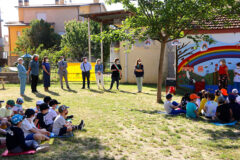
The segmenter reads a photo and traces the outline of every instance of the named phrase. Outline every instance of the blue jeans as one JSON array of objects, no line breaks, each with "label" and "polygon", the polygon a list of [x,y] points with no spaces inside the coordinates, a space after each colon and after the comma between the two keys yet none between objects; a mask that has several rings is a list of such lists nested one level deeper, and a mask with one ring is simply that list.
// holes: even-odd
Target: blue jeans
[{"label": "blue jeans", "polygon": [[177,115],[181,113],[185,113],[186,115],[186,111],[184,110],[180,110],[182,109],[178,110],[172,109],[172,112],[171,110],[170,114],[175,115]]},{"label": "blue jeans", "polygon": [[24,94],[25,90],[26,82],[26,78],[28,77],[19,77],[20,81],[20,94]]},{"label": "blue jeans", "polygon": [[234,88],[238,90],[239,92],[240,90],[240,82],[234,82]]}]

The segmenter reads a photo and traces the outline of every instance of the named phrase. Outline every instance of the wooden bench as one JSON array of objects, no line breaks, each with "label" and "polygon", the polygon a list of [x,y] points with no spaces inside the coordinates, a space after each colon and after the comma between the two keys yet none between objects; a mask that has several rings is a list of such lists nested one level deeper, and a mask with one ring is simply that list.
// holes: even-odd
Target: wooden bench
[{"label": "wooden bench", "polygon": [[5,89],[5,85],[4,87],[5,81],[4,80],[8,77],[5,76],[0,76],[0,80],[2,84],[2,89]]}]

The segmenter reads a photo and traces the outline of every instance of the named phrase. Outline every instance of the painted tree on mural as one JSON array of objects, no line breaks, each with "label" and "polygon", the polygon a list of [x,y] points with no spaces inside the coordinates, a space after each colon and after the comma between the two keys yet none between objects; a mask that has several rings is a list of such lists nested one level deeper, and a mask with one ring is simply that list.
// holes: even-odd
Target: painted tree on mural
[{"label": "painted tree on mural", "polygon": [[[230,18],[239,18],[240,8],[240,2],[235,0],[167,0],[106,0],[106,2],[111,3],[119,3],[123,4],[124,8],[133,14],[123,22],[123,26],[119,29],[115,30],[111,30],[110,32],[105,32],[99,37],[103,40],[122,41],[126,41],[130,43],[134,43],[136,38],[142,40],[149,38],[159,41],[161,43],[160,56],[158,70],[158,74],[157,101],[162,103],[161,95],[163,79],[162,77],[163,69],[163,64],[165,53],[166,55],[165,49],[168,42],[188,36],[188,34],[198,30],[199,29],[208,29],[208,26],[204,24],[211,22],[215,24],[219,22],[213,21],[218,17],[228,17],[225,21],[220,23],[224,23],[227,25],[231,24]],[[199,42],[199,40],[210,41],[212,40],[207,36],[203,35],[196,38],[195,37],[191,37],[195,42]]]}]

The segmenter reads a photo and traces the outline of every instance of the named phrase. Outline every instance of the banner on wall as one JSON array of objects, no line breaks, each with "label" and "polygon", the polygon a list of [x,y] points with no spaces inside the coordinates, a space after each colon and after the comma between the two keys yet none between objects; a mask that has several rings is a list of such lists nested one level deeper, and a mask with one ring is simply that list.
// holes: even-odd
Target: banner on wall
[{"label": "banner on wall", "polygon": [[[68,75],[68,81],[82,81],[82,72],[80,68],[81,63],[68,63],[68,69],[67,67]],[[90,72],[90,81],[96,81],[95,72],[95,62],[92,62],[91,64],[92,68]]]}]

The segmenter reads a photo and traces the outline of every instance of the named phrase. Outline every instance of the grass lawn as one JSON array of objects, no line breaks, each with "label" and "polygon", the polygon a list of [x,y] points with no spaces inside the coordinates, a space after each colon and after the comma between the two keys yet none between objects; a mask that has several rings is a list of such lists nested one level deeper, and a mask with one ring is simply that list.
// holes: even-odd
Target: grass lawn
[{"label": "grass lawn", "polygon": [[[143,87],[144,93],[140,94],[136,93],[137,85],[120,85],[120,91],[107,92],[99,91],[95,85],[91,86],[92,90],[81,90],[81,84],[73,83],[69,85],[74,91],[61,90],[60,84],[53,84],[51,88],[52,92],[48,93],[44,92],[42,86],[38,87],[41,94],[34,95],[30,91],[30,86],[27,86],[27,91],[24,106],[29,108],[35,105],[36,100],[42,99],[44,95],[48,95],[71,107],[68,111],[75,116],[73,123],[78,124],[82,118],[86,122],[85,131],[80,132],[76,131],[74,137],[66,139],[56,139],[49,152],[45,153],[39,153],[34,155],[8,158],[7,159],[51,159],[82,159],[86,160],[93,159],[111,159],[160,160],[175,159],[179,160],[184,159],[200,160],[204,159],[208,160],[223,159],[229,160],[232,159],[240,159],[240,145],[239,124],[233,127],[218,127],[213,125],[202,119],[196,121],[188,119],[183,116],[169,116],[158,114],[157,111],[164,110],[163,105],[156,103],[156,86],[152,85]],[[5,90],[0,90],[0,99],[6,100],[11,99],[15,100],[19,95],[19,86],[8,84]],[[174,100],[180,101],[180,96],[175,96]]]}]

